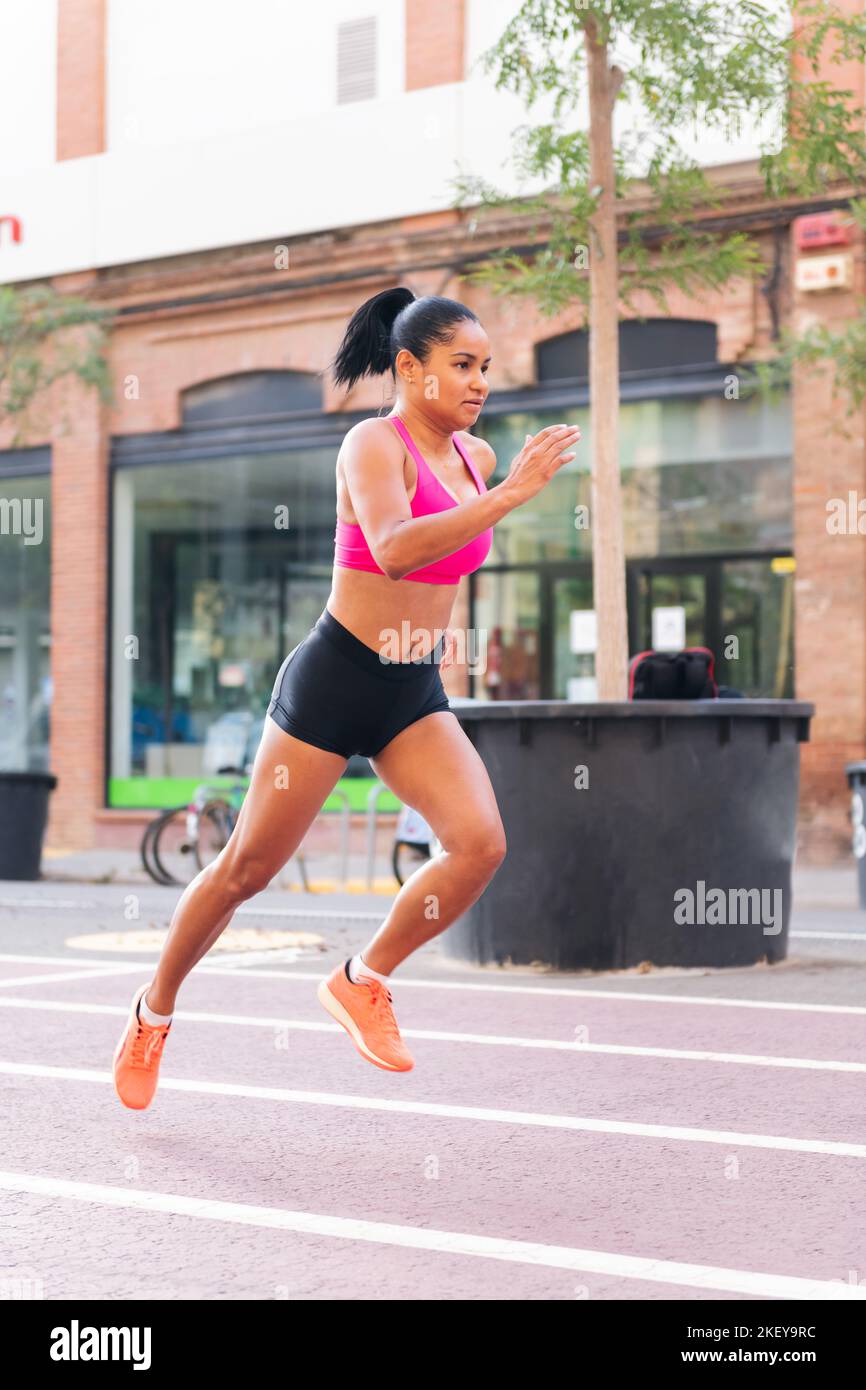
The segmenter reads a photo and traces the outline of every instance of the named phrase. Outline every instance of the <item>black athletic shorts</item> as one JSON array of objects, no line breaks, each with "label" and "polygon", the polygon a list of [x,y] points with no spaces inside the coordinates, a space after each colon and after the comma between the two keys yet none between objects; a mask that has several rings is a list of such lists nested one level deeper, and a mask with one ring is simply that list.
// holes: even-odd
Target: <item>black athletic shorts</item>
[{"label": "black athletic shorts", "polygon": [[438,671],[445,640],[441,639],[426,658],[404,662],[387,661],[338,622],[326,607],[306,637],[287,655],[277,675],[267,713],[284,731],[305,742],[347,758],[357,753],[370,758],[380,752],[400,731],[429,714],[451,709]]}]

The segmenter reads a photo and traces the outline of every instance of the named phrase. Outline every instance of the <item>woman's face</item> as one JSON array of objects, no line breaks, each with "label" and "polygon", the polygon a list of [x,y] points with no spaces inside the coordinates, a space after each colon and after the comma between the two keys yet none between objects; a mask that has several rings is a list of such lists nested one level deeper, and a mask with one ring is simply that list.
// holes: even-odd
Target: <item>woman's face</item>
[{"label": "woman's face", "polygon": [[399,384],[408,402],[423,414],[433,417],[451,431],[471,428],[477,420],[482,406],[489,392],[487,370],[491,359],[488,335],[475,320],[459,319],[453,327],[453,336],[450,342],[434,344],[427,361],[423,364],[405,349],[397,354],[396,364]]}]

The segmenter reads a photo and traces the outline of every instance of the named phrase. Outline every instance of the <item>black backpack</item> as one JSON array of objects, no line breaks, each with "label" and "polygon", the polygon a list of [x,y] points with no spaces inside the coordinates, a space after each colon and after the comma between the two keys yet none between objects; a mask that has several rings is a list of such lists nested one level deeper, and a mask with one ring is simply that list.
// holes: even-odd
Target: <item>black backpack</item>
[{"label": "black backpack", "polygon": [[690,647],[678,652],[645,651],[632,658],[629,667],[629,699],[681,700],[688,699],[718,698],[718,687],[714,678],[714,655],[707,647]]}]

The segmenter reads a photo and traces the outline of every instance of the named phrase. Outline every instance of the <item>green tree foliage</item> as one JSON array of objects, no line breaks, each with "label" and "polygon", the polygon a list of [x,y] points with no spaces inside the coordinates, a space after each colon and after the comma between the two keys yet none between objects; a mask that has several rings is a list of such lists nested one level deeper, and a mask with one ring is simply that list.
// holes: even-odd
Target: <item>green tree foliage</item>
[{"label": "green tree foliage", "polygon": [[[515,165],[521,176],[543,182],[541,193],[512,198],[471,175],[454,180],[456,207],[474,206],[478,228],[492,212],[526,214],[530,240],[539,239],[538,249],[491,252],[467,277],[499,294],[531,296],[548,317],[576,301],[589,305],[589,281],[582,252],[592,254],[591,220],[601,190],[589,187],[589,135],[575,126],[574,113],[586,90],[585,23],[591,14],[610,47],[620,102],[635,112],[634,129],[623,133],[614,150],[617,201],[626,202],[618,244],[619,298],[633,313],[636,292],[648,292],[665,313],[668,287],[695,292],[763,271],[758,244],[744,232],[703,230],[700,222],[722,204],[725,190],[682,147],[683,134],[715,130],[738,135],[745,120],[771,126],[771,134],[763,139],[758,164],[768,200],[832,195],[839,188],[866,189],[866,111],[854,104],[854,93],[818,77],[819,62],[866,61],[866,14],[844,16],[827,0],[800,0],[792,10],[771,0],[616,0],[583,4],[578,0],[526,0],[482,62],[497,86],[521,96],[529,109],[544,95],[552,101],[552,120],[515,130]],[[749,388],[770,392],[787,379],[794,362],[832,361],[853,408],[866,398],[866,306],[860,304],[857,316],[842,329],[813,328],[797,337],[785,330],[774,362],[761,364]],[[863,227],[865,203],[851,199],[850,214]]]},{"label": "green tree foliage", "polygon": [[21,445],[33,423],[31,412],[49,387],[58,379],[71,376],[96,389],[106,405],[112,400],[109,368],[105,353],[108,331],[114,312],[78,297],[60,294],[49,285],[38,284],[18,289],[10,285],[0,286],[0,423],[15,422],[13,446]]}]

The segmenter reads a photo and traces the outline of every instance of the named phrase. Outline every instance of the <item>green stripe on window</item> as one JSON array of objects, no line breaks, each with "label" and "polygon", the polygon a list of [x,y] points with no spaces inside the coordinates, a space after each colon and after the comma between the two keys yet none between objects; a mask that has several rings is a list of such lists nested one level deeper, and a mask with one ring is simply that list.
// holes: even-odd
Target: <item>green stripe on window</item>
[{"label": "green stripe on window", "polygon": [[[196,778],[160,777],[109,778],[109,807],[117,809],[137,809],[160,810],[187,804],[193,798],[196,788],[204,781],[210,786],[229,789],[239,780],[248,785],[248,779],[234,779],[230,777]],[[338,781],[336,790],[346,792],[352,812],[364,812],[367,808],[367,797],[376,780],[372,778],[346,777]],[[380,794],[378,809],[383,812],[397,812],[403,804],[387,789]],[[325,802],[322,809],[327,812],[337,812],[343,807],[342,798],[332,794]]]}]

